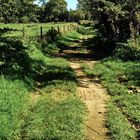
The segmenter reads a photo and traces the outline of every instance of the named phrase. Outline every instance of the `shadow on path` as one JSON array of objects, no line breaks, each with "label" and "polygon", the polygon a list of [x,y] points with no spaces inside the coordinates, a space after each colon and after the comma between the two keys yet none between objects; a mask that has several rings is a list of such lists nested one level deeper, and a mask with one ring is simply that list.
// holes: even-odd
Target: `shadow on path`
[{"label": "shadow on path", "polygon": [[[105,51],[101,49],[97,49],[97,46],[96,46],[94,41],[96,40],[94,38],[90,36],[89,38],[88,35],[83,35],[83,38],[79,38],[79,39],[77,38],[75,39],[69,36],[68,38],[62,38],[62,39],[59,43],[58,41],[58,46],[61,46],[62,49],[60,53],[59,54],[55,54],[55,56],[60,57],[62,57],[68,60],[76,61],[81,60],[89,60],[87,61],[93,60],[97,60],[95,61],[101,60],[108,56],[109,54],[105,52]],[[68,44],[71,43],[70,45]]]},{"label": "shadow on path", "polygon": [[76,43],[73,41],[70,46],[65,47],[65,49],[63,49],[63,52],[59,54],[56,54],[57,57],[62,57],[68,60],[70,63],[71,68],[75,71],[76,75],[77,83],[77,97],[81,99],[85,104],[87,106],[88,112],[87,120],[86,125],[86,140],[92,139],[101,140],[110,139],[110,137],[108,133],[108,130],[106,126],[106,115],[105,117],[106,109],[106,102],[109,98],[107,94],[106,95],[106,90],[99,84],[99,80],[97,79],[93,79],[88,78],[81,68],[80,63],[81,60],[87,63],[91,66],[93,66],[96,62],[98,60],[102,60],[105,56],[103,52],[92,49],[88,49],[91,38],[89,38],[86,36],[85,35],[86,39],[84,38],[77,43]]}]

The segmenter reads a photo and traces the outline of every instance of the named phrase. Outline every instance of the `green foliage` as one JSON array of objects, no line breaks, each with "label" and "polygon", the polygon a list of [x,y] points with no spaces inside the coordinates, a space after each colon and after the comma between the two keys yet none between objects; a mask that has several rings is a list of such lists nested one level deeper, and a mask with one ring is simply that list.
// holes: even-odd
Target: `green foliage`
[{"label": "green foliage", "polygon": [[21,130],[24,124],[25,119],[27,115],[29,107],[28,93],[28,89],[23,81],[19,80],[12,81],[8,80],[7,79],[7,78],[1,75],[0,78],[0,107],[1,105],[0,114],[0,139],[3,140],[11,140],[9,139],[15,140],[19,139],[21,136]]},{"label": "green foliage", "polygon": [[[22,22],[26,21],[27,23],[27,16],[28,18],[28,22],[32,20],[33,22],[37,18],[35,14],[36,14],[35,9],[36,11],[36,6],[33,4],[34,0],[27,0],[21,1],[23,0],[17,0],[13,1],[9,0],[5,1],[6,0],[1,0],[0,3],[1,6],[0,11],[0,22],[9,23],[13,23]],[[26,20],[22,20],[25,19],[26,16]]]},{"label": "green foliage", "polygon": [[[28,65],[26,60],[27,60],[28,55],[27,54],[27,48],[23,45],[21,41],[12,40],[3,38],[2,39],[0,42],[0,57],[1,55],[0,60],[1,64],[0,66],[1,72],[7,72],[7,73],[11,71],[12,70],[22,70],[20,71],[24,70],[22,69],[24,64]],[[7,70],[9,69],[10,71]],[[8,71],[5,71],[6,70]]]},{"label": "green foliage", "polygon": [[126,61],[129,60],[133,61],[138,60],[140,60],[140,49],[133,47],[128,44],[117,44],[117,45],[116,49],[114,53],[114,57],[119,58]]},{"label": "green foliage", "polygon": [[[108,92],[111,96],[111,100],[108,107],[108,116],[107,120],[109,129],[112,135],[114,140],[118,140],[122,139],[123,140],[136,139],[137,136],[140,130],[136,131],[137,130],[135,129],[140,127],[140,118],[139,109],[140,111],[139,105],[140,101],[139,94],[140,76],[140,63],[136,61],[127,61],[123,62],[122,60],[115,60],[115,59],[110,57],[110,58],[103,59],[102,61],[96,64],[93,68],[89,68],[86,64],[82,64],[82,66],[84,70],[87,75],[93,78],[97,76],[98,77],[100,78],[100,81],[103,85],[108,91]],[[133,129],[132,125],[136,127]]]},{"label": "green foliage", "polygon": [[109,127],[110,131],[113,136],[113,140],[126,140],[135,139],[137,135],[133,128],[131,127],[130,123],[126,120],[124,116],[121,112],[114,104],[110,103],[109,103],[108,107],[109,111],[108,109],[108,115],[107,113],[108,117],[107,126]]},{"label": "green foliage", "polygon": [[70,10],[69,13],[69,21],[77,22],[80,23],[80,20],[84,20],[85,18],[85,13],[80,9],[76,9],[78,10]]},{"label": "green foliage", "polygon": [[52,28],[46,33],[47,39],[50,43],[51,42],[56,41],[61,34],[60,31],[57,30],[53,28]]},{"label": "green foliage", "polygon": [[20,20],[21,23],[29,23],[30,21],[29,17],[25,16],[23,16]]},{"label": "green foliage", "polygon": [[[65,0],[49,0],[45,6],[45,10],[44,11],[46,15],[46,19],[44,20],[51,21],[55,21],[56,22],[60,20],[60,17],[66,13],[67,9],[67,4]],[[61,20],[64,21],[64,20],[65,19]]]},{"label": "green foliage", "polygon": [[140,2],[139,0],[134,1],[130,0],[123,0],[119,1],[115,0],[79,0],[79,2],[82,8],[87,11],[91,13],[93,19],[96,20],[98,27],[103,35],[103,36],[109,38],[107,39],[112,39],[116,41],[123,42],[130,38],[136,39],[139,31],[140,20],[139,16],[140,14],[139,10]]}]

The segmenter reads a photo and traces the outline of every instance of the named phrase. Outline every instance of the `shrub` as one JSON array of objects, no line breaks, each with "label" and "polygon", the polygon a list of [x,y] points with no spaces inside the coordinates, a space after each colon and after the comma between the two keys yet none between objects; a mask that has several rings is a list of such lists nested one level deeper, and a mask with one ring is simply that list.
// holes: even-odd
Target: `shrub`
[{"label": "shrub", "polygon": [[55,41],[60,35],[61,35],[59,31],[53,28],[51,28],[46,34],[48,41],[49,42]]},{"label": "shrub", "polygon": [[30,21],[29,17],[25,16],[23,16],[20,20],[21,23],[29,23]]},{"label": "shrub", "polygon": [[121,43],[117,44],[117,46],[114,52],[115,57],[122,59],[126,61],[129,60],[133,61],[136,60],[140,60],[140,50],[138,48],[132,47],[129,45],[124,43]]}]

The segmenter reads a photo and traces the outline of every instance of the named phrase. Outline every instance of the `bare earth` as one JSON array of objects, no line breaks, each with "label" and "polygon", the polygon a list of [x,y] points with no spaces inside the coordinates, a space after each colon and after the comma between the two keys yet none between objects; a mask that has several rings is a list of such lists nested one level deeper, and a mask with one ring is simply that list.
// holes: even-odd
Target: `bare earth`
[{"label": "bare earth", "polygon": [[[85,103],[87,107],[88,111],[87,124],[86,123],[87,131],[87,136],[86,140],[103,140],[110,139],[109,136],[107,136],[108,131],[105,124],[106,119],[105,115],[106,111],[106,102],[109,98],[109,97],[106,93],[105,89],[96,81],[92,81],[91,79],[87,78],[83,71],[82,70],[78,61],[72,61],[74,62],[70,62],[71,67],[73,68],[77,76],[78,84],[78,95]],[[89,61],[91,62],[86,62],[89,64],[95,64],[95,61]]]},{"label": "bare earth", "polygon": [[[108,134],[108,130],[106,126],[106,111],[107,113],[106,104],[107,100],[109,100],[109,96],[106,91],[99,82],[99,79],[92,79],[88,78],[81,68],[80,63],[81,58],[78,56],[84,56],[88,57],[84,59],[84,61],[89,67],[93,67],[96,62],[94,59],[90,59],[88,58],[89,54],[89,52],[79,52],[73,49],[74,47],[75,49],[75,44],[72,45],[74,46],[70,46],[69,49],[62,51],[64,52],[55,56],[60,57],[62,57],[67,59],[70,63],[71,68],[75,71],[78,83],[78,87],[77,94],[78,98],[79,98],[86,104],[88,111],[88,113],[86,125],[86,139],[84,140],[111,140],[110,136]],[[38,100],[39,95],[37,95],[32,97],[33,102],[36,102],[37,98]]]}]

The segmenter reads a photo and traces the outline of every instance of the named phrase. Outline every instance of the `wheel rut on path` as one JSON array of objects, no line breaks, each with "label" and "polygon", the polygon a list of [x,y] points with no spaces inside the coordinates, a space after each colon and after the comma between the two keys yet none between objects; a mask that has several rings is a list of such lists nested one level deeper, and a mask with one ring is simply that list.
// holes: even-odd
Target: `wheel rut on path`
[{"label": "wheel rut on path", "polygon": [[[109,98],[109,97],[106,93],[106,91],[99,83],[95,82],[86,76],[83,71],[80,65],[80,61],[70,61],[70,64],[73,69],[75,72],[77,77],[78,85],[77,96],[86,104],[88,111],[88,115],[86,125],[86,132],[87,130],[86,136],[86,140],[103,140],[110,139],[110,137],[106,134],[108,134],[108,130],[105,124],[106,124],[106,106],[106,102]],[[92,65],[96,63],[95,61],[88,62],[87,60],[87,64],[89,64],[89,66],[91,62]]]}]

